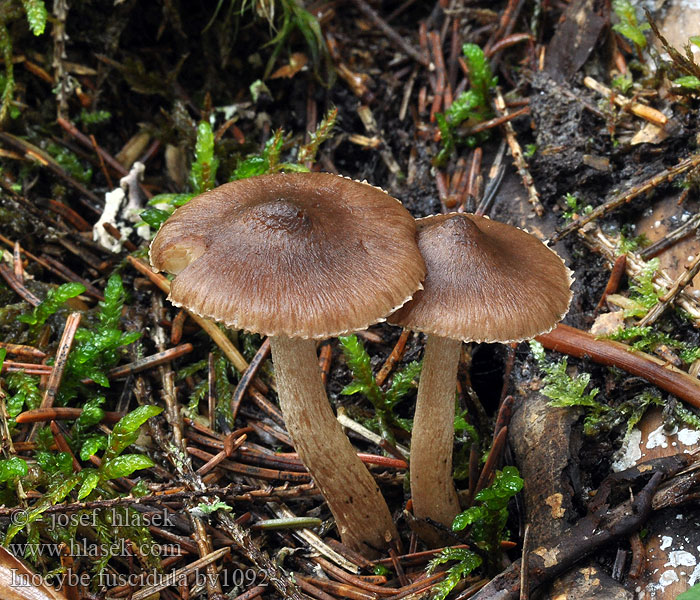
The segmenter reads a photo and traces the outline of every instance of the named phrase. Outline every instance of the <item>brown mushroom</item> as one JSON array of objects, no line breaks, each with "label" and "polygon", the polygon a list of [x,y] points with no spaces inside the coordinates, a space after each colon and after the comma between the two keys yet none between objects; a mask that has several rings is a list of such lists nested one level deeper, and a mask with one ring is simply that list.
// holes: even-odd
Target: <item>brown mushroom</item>
[{"label": "brown mushroom", "polygon": [[[514,227],[471,214],[455,213],[418,219],[418,243],[427,267],[424,289],[416,293],[413,299],[386,320],[391,323],[428,334],[412,433],[410,464],[413,508],[416,517],[429,519],[450,527],[460,508],[452,477],[453,422],[457,370],[462,341],[491,342],[522,341],[550,329],[566,314],[571,298],[571,274],[559,256],[533,236]],[[428,533],[428,542],[437,545],[439,537]]]},{"label": "brown mushroom", "polygon": [[399,202],[378,188],[332,174],[297,173],[260,176],[225,184],[194,199],[176,211],[163,226],[151,245],[151,263],[155,268],[177,274],[171,286],[170,301],[200,315],[224,322],[228,326],[270,336],[280,405],[295,448],[330,506],[344,544],[369,555],[397,537],[396,529],[376,483],[361,461],[335,418],[320,378],[315,341],[368,327],[405,303],[419,287],[426,270],[415,240],[415,221]]}]

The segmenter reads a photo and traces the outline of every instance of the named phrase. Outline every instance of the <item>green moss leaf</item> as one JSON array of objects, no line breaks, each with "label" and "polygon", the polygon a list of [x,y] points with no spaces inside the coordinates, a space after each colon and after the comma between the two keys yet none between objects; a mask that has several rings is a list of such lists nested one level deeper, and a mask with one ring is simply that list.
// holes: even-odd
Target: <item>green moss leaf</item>
[{"label": "green moss leaf", "polygon": [[85,498],[93,491],[100,481],[100,475],[95,469],[84,469],[81,473],[83,477],[81,486],[78,492],[78,500],[81,500]]},{"label": "green moss leaf", "polygon": [[197,128],[197,135],[195,147],[195,160],[191,167],[190,180],[193,190],[196,194],[200,194],[215,187],[215,178],[219,163],[218,159],[214,156],[214,135],[210,124],[206,121],[201,121]]},{"label": "green moss leaf", "polygon": [[172,213],[158,208],[150,207],[141,211],[140,216],[142,220],[155,230],[159,229],[162,225],[170,216]]},{"label": "green moss leaf", "polygon": [[148,206],[155,206],[161,204],[165,204],[174,207],[178,207],[185,204],[194,197],[194,194],[166,193],[168,194],[160,194],[155,196],[148,201]]},{"label": "green moss leaf", "polygon": [[80,450],[80,456],[81,460],[85,461],[89,460],[91,456],[95,455],[100,450],[107,448],[107,438],[101,434],[87,438],[83,443]]},{"label": "green moss leaf", "polygon": [[100,469],[100,477],[104,480],[109,480],[121,477],[127,477],[137,470],[153,467],[154,465],[153,461],[147,456],[138,454],[126,454],[104,461]]},{"label": "green moss leaf", "polygon": [[4,482],[18,478],[25,477],[28,473],[28,467],[26,462],[22,459],[18,457],[13,457],[6,460],[0,460],[0,482]]},{"label": "green moss leaf", "polygon": [[45,299],[28,314],[19,315],[18,320],[36,327],[43,325],[49,317],[59,310],[63,303],[69,299],[77,296],[84,292],[86,288],[81,284],[72,282],[63,284],[48,292]]},{"label": "green moss leaf", "polygon": [[160,407],[152,405],[144,405],[125,415],[114,427],[112,433],[109,437],[107,450],[105,454],[105,459],[110,460],[119,455],[131,444],[137,439],[139,427],[145,423],[150,418],[161,413],[164,410]]},{"label": "green moss leaf", "polygon": [[44,496],[38,501],[36,505],[27,511],[23,518],[10,525],[5,536],[3,543],[6,547],[11,541],[25,526],[34,522],[51,506],[63,500],[82,479],[82,474],[76,474],[68,477],[58,479],[52,482]]},{"label": "green moss leaf", "polygon": [[47,11],[43,0],[22,0],[23,5],[31,31],[36,37],[44,33],[47,18]]},{"label": "green moss leaf", "polygon": [[447,548],[430,561],[429,566],[429,572],[432,572],[441,564],[452,561],[458,561],[457,564],[451,566],[447,571],[447,575],[440,583],[435,586],[434,591],[433,600],[443,600],[455,587],[459,582],[482,564],[482,559],[479,555],[468,549],[464,548]]},{"label": "green moss leaf", "polygon": [[346,388],[352,390],[347,393],[362,393],[370,400],[375,407],[383,408],[383,400],[381,391],[377,384],[372,370],[370,357],[363,345],[355,334],[348,336],[341,336],[339,339],[348,366],[352,372],[355,381]]},{"label": "green moss leaf", "polygon": [[629,0],[613,0],[612,5],[613,10],[620,21],[618,24],[613,25],[613,29],[631,41],[638,47],[642,49],[646,47],[647,41],[643,31],[649,28],[648,24],[639,25],[636,15],[634,7]]},{"label": "green moss leaf", "polygon": [[696,90],[700,90],[700,79],[695,76],[690,75],[677,78],[672,82],[676,85],[689,89]]},{"label": "green moss leaf", "polygon": [[150,418],[163,412],[163,408],[155,405],[144,405],[137,408],[126,415],[116,424],[113,430],[113,434],[117,435],[130,433],[134,432]]},{"label": "green moss leaf", "polygon": [[105,398],[101,396],[89,400],[83,405],[83,409],[81,414],[77,421],[77,426],[81,429],[86,429],[100,422],[104,416],[104,410],[100,407],[105,403]]}]

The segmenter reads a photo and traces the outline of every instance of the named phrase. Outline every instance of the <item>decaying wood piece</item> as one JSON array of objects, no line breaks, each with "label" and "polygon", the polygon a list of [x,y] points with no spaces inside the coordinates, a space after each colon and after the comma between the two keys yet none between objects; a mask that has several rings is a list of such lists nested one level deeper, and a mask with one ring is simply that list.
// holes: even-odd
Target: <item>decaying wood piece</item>
[{"label": "decaying wood piece", "polygon": [[[523,399],[513,415],[510,427],[510,445],[524,480],[523,496],[526,523],[530,526],[530,548],[556,543],[576,517],[573,505],[574,480],[578,478],[576,457],[580,444],[576,435],[572,433],[572,427],[580,416],[580,412],[566,408],[556,408],[549,406],[549,400],[538,392],[533,392]],[[545,598],[586,600],[600,598],[626,600],[632,597],[620,584],[606,575],[594,564],[576,568],[553,582],[550,592],[544,594]]]},{"label": "decaying wood piece", "polygon": [[553,582],[549,597],[555,600],[630,600],[634,599],[634,594],[626,589],[620,584],[596,566],[592,564],[573,569],[563,576]]},{"label": "decaying wood piece", "polygon": [[522,399],[511,420],[509,442],[524,481],[523,493],[525,514],[525,520],[530,526],[530,538],[532,547],[544,545],[560,537],[575,518],[572,502],[574,490],[571,482],[572,474],[569,470],[577,468],[574,457],[578,449],[572,446],[572,427],[579,417],[579,412],[566,408],[554,408],[548,405],[549,400],[536,391]]},{"label": "decaying wood piece", "polygon": [[555,33],[547,48],[545,64],[545,70],[558,82],[570,79],[585,63],[596,44],[607,19],[603,3],[596,0],[577,0],[568,5],[562,20],[558,25]]},{"label": "decaying wood piece", "polygon": [[[533,590],[568,570],[572,565],[590,555],[598,549],[637,530],[649,517],[654,492],[665,476],[660,472],[655,472],[645,486],[634,497],[610,509],[606,506],[582,518],[551,546],[539,546],[528,555],[530,585]],[[520,585],[520,559],[492,580],[473,597],[474,600],[514,600],[518,598]]]}]

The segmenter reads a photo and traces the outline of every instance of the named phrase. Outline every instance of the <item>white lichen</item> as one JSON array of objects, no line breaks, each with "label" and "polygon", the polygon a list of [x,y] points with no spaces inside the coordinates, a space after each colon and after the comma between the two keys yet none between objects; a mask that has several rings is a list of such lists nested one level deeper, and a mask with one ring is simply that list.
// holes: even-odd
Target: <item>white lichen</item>
[{"label": "white lichen", "polygon": [[692,554],[686,551],[682,550],[678,550],[668,553],[668,562],[664,566],[678,567],[681,566],[695,566],[697,563],[696,557]]},{"label": "white lichen", "polygon": [[664,430],[664,426],[662,425],[656,429],[649,433],[647,440],[646,447],[647,449],[651,449],[656,447],[667,448],[668,446],[668,439],[667,434]]},{"label": "white lichen", "polygon": [[[138,161],[133,164],[129,173],[120,179],[120,187],[116,188],[105,195],[105,207],[100,219],[93,225],[93,240],[109,250],[116,253],[121,251],[124,242],[133,231],[132,225],[141,222],[140,214],[143,207],[143,199],[141,195],[139,184],[143,177],[145,166]],[[148,225],[142,225],[136,228],[137,233],[141,238],[146,240],[150,239],[150,229]],[[106,231],[104,226],[107,222],[121,232],[121,239],[116,239]]]},{"label": "white lichen", "polygon": [[680,443],[687,446],[696,446],[700,440],[700,431],[686,428],[685,428],[678,431],[677,436]]}]

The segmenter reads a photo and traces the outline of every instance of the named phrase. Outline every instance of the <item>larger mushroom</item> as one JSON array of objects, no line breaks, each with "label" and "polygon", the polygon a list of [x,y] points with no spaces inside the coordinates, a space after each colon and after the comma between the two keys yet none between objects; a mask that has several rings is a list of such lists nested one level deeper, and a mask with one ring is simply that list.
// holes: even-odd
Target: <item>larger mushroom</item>
[{"label": "larger mushroom", "polygon": [[166,221],[151,245],[150,256],[153,267],[175,274],[169,297],[172,303],[235,328],[270,336],[280,406],[296,449],[334,514],[343,543],[369,556],[398,536],[391,515],[375,481],[360,460],[334,416],[321,381],[315,341],[368,327],[405,303],[420,286],[426,270],[415,240],[415,221],[397,200],[375,187],[330,174],[300,173],[261,176],[229,183],[198,196],[180,208]]},{"label": "larger mushroom", "polygon": [[[522,341],[550,329],[566,314],[571,298],[571,274],[559,256],[533,236],[514,227],[472,214],[455,213],[418,219],[418,243],[427,267],[424,289],[416,293],[413,299],[386,320],[390,323],[428,334],[412,432],[410,462],[411,490],[415,517],[430,519],[449,527],[460,509],[452,475],[453,427],[457,370],[462,341],[491,342]],[[437,545],[438,537],[427,532],[427,542]]]}]

